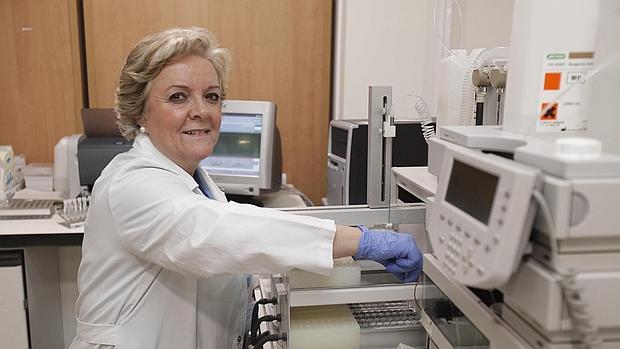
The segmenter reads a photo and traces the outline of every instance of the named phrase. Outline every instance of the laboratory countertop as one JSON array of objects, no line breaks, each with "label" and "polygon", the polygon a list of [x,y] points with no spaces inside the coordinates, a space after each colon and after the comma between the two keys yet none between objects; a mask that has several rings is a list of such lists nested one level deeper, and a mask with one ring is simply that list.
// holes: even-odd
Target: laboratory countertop
[{"label": "laboratory countertop", "polygon": [[67,245],[77,245],[81,244],[83,233],[83,229],[69,229],[61,224],[62,220],[59,216],[55,215],[48,219],[1,220],[0,221],[0,248],[10,247],[29,246],[43,245],[47,246],[54,245],[62,246]]},{"label": "laboratory countertop", "polygon": [[[75,229],[70,229],[62,225],[63,220],[57,214],[48,219],[1,220],[0,221],[0,249],[27,246],[55,246],[80,245],[83,237],[83,228]],[[306,205],[301,194],[291,185],[282,187],[282,190],[259,197],[257,200],[261,201],[263,206],[275,208],[282,207],[305,207]]]},{"label": "laboratory countertop", "polygon": [[414,195],[421,199],[423,201],[428,204],[430,198],[435,196],[437,189],[437,177],[429,173],[427,167],[394,167],[392,170],[398,186],[401,185]]}]

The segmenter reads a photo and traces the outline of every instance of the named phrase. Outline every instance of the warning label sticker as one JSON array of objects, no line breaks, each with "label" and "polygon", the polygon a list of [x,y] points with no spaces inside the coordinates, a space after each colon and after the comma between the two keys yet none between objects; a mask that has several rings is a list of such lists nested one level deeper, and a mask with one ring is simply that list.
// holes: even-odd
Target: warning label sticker
[{"label": "warning label sticker", "polygon": [[553,52],[545,54],[544,60],[542,85],[539,103],[540,108],[536,128],[537,132],[550,132],[583,131],[587,130],[587,117],[584,108],[588,98],[587,87],[588,76],[594,65],[594,52]]}]

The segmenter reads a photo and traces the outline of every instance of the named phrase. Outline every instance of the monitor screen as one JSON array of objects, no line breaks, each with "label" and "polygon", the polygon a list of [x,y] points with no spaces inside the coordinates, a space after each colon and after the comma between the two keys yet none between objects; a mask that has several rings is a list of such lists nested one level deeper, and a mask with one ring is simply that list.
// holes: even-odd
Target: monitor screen
[{"label": "monitor screen", "polygon": [[258,176],[260,168],[260,152],[262,125],[262,115],[255,114],[223,113],[218,142],[211,155],[207,158],[201,161],[200,165],[210,173],[217,174],[222,174]]},{"label": "monitor screen", "polygon": [[490,215],[499,178],[494,175],[471,166],[455,159],[453,163],[452,169],[446,194],[445,201],[453,205],[484,224],[488,225]]}]

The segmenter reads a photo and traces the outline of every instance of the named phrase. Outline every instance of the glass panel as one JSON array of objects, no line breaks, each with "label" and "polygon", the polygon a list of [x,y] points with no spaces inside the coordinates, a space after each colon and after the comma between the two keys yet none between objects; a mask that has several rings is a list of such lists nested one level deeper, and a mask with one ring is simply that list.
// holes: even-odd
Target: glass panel
[{"label": "glass panel", "polygon": [[[425,297],[422,301],[422,309],[455,349],[462,348],[472,349],[485,348],[489,348],[489,341],[464,315],[448,298],[440,289],[435,286],[436,288],[432,291],[434,295],[440,295],[436,298]],[[424,278],[428,281],[428,285],[434,285],[430,279]]]}]

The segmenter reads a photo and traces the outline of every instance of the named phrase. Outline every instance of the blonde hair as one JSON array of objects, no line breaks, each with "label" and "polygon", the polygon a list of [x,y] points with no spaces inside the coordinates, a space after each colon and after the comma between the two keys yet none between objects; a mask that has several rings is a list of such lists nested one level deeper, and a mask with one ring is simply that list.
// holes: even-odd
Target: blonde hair
[{"label": "blonde hair", "polygon": [[121,133],[126,139],[133,139],[138,134],[140,125],[146,115],[146,103],[153,80],[165,66],[180,58],[193,54],[199,55],[212,62],[218,77],[222,98],[226,95],[228,84],[228,76],[231,65],[230,52],[224,48],[220,48],[215,36],[209,31],[203,28],[191,27],[189,28],[172,28],[146,36],[138,42],[128,56],[120,74],[115,96],[115,109],[118,119],[117,123]]}]

